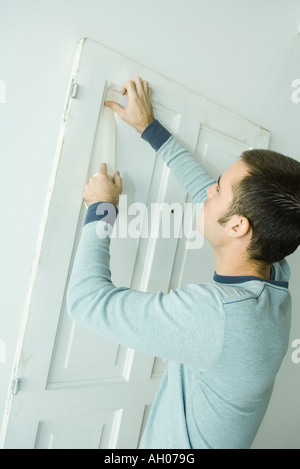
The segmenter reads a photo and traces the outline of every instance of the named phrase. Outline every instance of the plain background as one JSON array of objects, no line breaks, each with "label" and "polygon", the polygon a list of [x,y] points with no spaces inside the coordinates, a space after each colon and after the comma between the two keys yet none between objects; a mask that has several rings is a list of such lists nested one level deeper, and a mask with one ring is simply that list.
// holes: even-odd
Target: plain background
[{"label": "plain background", "polygon": [[[1,212],[0,249],[1,294],[0,299],[0,341],[5,341],[6,351],[5,363],[0,363],[0,422],[4,410],[5,400],[25,297],[57,139],[68,82],[77,41],[86,35],[203,95],[273,132],[270,148],[300,160],[300,105],[292,102],[293,81],[300,78],[300,0],[58,0],[0,0],[0,79],[6,83],[6,103],[0,103]],[[300,249],[289,260],[293,275],[290,286],[293,297],[293,321],[290,347],[277,379],[274,393],[264,421],[254,443],[253,448],[300,448],[300,365],[292,362],[292,341],[300,338]],[[213,272],[208,272],[208,282],[212,277]]]}]

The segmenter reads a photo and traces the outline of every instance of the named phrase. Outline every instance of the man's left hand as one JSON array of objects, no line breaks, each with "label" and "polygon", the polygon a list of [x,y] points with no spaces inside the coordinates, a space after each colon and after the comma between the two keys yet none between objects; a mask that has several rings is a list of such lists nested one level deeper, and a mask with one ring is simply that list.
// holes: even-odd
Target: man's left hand
[{"label": "man's left hand", "polygon": [[113,178],[110,178],[107,173],[107,167],[105,163],[101,163],[98,174],[90,178],[88,184],[86,184],[84,192],[83,197],[88,207],[93,204],[99,202],[109,202],[117,206],[119,201],[119,197],[122,192],[122,179],[118,171],[115,172]]}]

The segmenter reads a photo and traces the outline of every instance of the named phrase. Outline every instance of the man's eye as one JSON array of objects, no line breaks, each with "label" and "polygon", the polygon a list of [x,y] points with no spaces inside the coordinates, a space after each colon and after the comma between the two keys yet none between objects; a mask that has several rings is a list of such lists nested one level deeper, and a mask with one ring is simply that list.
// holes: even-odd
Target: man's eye
[{"label": "man's eye", "polygon": [[219,189],[217,185],[216,186],[216,191],[219,192]]}]

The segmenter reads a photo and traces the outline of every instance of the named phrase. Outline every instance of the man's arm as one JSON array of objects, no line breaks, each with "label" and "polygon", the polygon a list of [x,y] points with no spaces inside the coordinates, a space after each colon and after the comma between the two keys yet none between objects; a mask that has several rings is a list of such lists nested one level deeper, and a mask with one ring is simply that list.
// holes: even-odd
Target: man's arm
[{"label": "man's arm", "polygon": [[147,81],[142,81],[141,78],[136,78],[124,84],[122,90],[123,95],[128,93],[128,104],[125,109],[117,103],[109,101],[104,104],[119,114],[120,117],[138,130],[142,134],[142,138],[146,141],[158,152],[179,181],[191,196],[194,202],[203,202],[206,198],[206,189],[216,182],[198,161],[174,138],[170,132],[166,129],[154,118],[151,100],[151,89]]},{"label": "man's arm", "polygon": [[189,194],[195,203],[201,203],[207,198],[206,189],[215,183],[215,180],[195,158],[192,154],[181,145],[157,120],[154,120],[145,130],[142,134],[142,138],[148,142],[160,155],[176,177]]},{"label": "man's arm", "polygon": [[224,324],[224,315],[221,297],[214,285],[189,285],[182,289],[172,290],[167,294],[142,292],[123,287],[117,287],[111,282],[110,259],[110,236],[112,229],[109,223],[100,221],[96,222],[87,222],[83,228],[69,283],[67,295],[67,306],[69,315],[74,321],[98,334],[104,338],[145,353],[185,364],[198,371],[206,370],[219,355],[222,347]]}]

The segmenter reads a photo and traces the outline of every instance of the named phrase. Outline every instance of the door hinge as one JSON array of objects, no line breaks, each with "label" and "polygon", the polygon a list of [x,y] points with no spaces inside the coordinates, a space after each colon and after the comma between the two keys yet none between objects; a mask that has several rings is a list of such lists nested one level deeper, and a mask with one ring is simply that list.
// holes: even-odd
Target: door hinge
[{"label": "door hinge", "polygon": [[73,82],[71,85],[70,91],[70,95],[72,99],[78,98],[77,97],[79,89],[79,87],[78,83]]},{"label": "door hinge", "polygon": [[79,87],[78,83],[75,82],[74,79],[73,80],[70,87],[64,112],[63,120],[66,121],[67,119],[71,104],[71,100],[74,99],[76,99],[78,95]]},{"label": "door hinge", "polygon": [[21,379],[16,377],[14,377],[12,381],[11,388],[11,393],[13,396],[17,395],[20,389],[21,383]]}]

